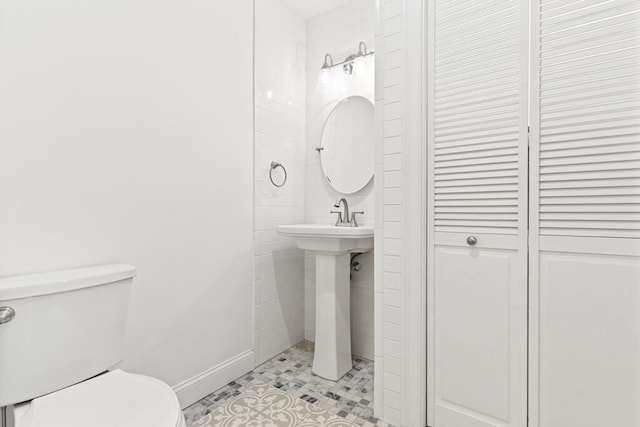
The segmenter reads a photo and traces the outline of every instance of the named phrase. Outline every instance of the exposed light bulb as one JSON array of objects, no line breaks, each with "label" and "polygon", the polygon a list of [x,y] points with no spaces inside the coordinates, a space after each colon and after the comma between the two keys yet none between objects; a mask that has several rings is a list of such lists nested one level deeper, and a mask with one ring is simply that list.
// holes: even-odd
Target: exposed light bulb
[{"label": "exposed light bulb", "polygon": [[354,74],[359,77],[364,75],[365,74],[367,65],[364,56],[359,56],[355,59],[354,64]]},{"label": "exposed light bulb", "polygon": [[329,76],[330,69],[328,68],[323,68],[320,73],[320,83],[322,86],[326,86],[329,84],[330,74]]}]

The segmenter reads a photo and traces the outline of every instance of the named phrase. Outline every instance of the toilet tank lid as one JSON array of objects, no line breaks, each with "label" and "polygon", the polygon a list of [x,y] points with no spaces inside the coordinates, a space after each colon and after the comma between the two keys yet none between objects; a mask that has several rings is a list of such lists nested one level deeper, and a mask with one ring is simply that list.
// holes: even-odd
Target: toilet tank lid
[{"label": "toilet tank lid", "polygon": [[134,277],[136,273],[136,267],[125,264],[111,264],[50,272],[0,278],[0,301],[31,297],[52,294],[107,284]]}]

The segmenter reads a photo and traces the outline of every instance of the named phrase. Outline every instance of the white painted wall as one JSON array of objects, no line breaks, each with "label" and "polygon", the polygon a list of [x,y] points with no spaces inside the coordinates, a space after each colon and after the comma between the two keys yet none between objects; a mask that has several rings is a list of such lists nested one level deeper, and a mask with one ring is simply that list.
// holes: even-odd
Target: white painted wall
[{"label": "white painted wall", "polygon": [[305,20],[308,20],[329,10],[339,6],[351,0],[283,0],[284,3],[300,17]]},{"label": "white painted wall", "polygon": [[[297,249],[293,239],[278,235],[276,225],[304,223],[305,157],[305,21],[294,13],[280,0],[261,0],[256,3],[255,73],[255,220],[255,360],[256,366],[304,339],[304,252]],[[282,188],[274,187],[268,179],[271,161],[281,162],[287,168],[288,180]],[[275,179],[282,179],[282,170],[274,170]]]},{"label": "white painted wall", "polygon": [[[97,0],[21,1],[0,0],[0,272],[2,276],[114,262],[127,262],[139,268],[131,299],[125,369],[158,377],[174,385],[239,355],[251,358],[252,338],[253,189],[252,72],[252,0],[227,2],[160,0],[151,3],[140,0]],[[217,382],[226,380],[221,370]]]},{"label": "white painted wall", "polygon": [[[367,57],[368,71],[362,76],[347,76],[340,67],[332,68],[330,83],[326,87],[319,84],[320,69],[326,53],[331,53],[335,62],[341,61],[350,54],[357,52],[359,42],[364,40],[369,50],[374,48],[375,11],[376,2],[372,0],[353,0],[307,21],[307,108],[306,113],[307,121],[306,138],[307,142],[306,161],[305,217],[307,223],[335,223],[335,214],[328,213],[337,199],[343,196],[330,186],[322,173],[319,155],[315,148],[319,146],[324,123],[331,111],[339,101],[348,96],[359,95],[374,101],[374,57]],[[353,274],[351,285],[352,333],[352,350],[354,354],[370,359],[374,358],[374,344],[373,340],[374,316],[373,251],[359,257],[362,267],[361,271]],[[315,279],[314,258],[307,256],[305,276],[305,338],[313,342],[315,333]],[[362,191],[346,196],[352,209],[365,211],[359,223],[373,226],[374,210],[374,182],[372,181]]]}]

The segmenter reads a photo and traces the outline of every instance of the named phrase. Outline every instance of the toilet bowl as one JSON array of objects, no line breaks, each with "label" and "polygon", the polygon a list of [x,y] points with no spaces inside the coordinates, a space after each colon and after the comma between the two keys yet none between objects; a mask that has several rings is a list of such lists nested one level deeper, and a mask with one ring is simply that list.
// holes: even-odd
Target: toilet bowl
[{"label": "toilet bowl", "polygon": [[173,390],[166,384],[154,378],[125,372],[121,370],[116,370],[101,375],[64,389],[15,406],[14,413],[14,427],[185,427],[186,423],[177,398]]}]

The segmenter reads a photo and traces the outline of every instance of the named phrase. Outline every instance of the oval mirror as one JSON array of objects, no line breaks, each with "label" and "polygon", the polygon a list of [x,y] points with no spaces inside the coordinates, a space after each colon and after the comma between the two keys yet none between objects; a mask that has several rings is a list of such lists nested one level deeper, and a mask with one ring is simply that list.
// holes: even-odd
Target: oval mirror
[{"label": "oval mirror", "polygon": [[355,193],[365,187],[374,175],[374,106],[368,99],[360,96],[350,96],[341,101],[331,112],[324,126],[321,142],[320,155],[323,172],[327,180],[336,191],[345,194]]}]

